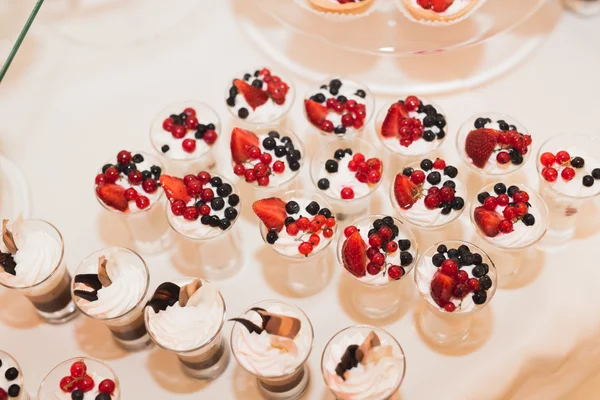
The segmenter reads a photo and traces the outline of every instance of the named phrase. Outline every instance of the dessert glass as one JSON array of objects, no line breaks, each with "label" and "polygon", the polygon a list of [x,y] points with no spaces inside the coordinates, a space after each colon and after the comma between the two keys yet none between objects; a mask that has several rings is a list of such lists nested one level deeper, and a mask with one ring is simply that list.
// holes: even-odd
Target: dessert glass
[{"label": "dessert glass", "polygon": [[[466,241],[451,240],[434,244],[423,252],[415,269],[414,279],[425,306],[422,312],[417,315],[418,326],[427,339],[438,345],[448,345],[457,344],[467,339],[470,333],[470,327],[473,315],[487,305],[493,297],[497,288],[497,274],[495,264],[482,249]],[[492,286],[487,292],[486,301],[482,304],[475,304],[467,309],[458,308],[453,312],[447,312],[436,304],[431,295],[430,290],[431,280],[437,269],[432,263],[431,259],[440,244],[445,244],[449,248],[457,248],[462,245],[467,245],[471,250],[481,254],[482,262],[488,264],[489,268],[488,275],[492,281]]]},{"label": "dessert glass", "polygon": [[[154,342],[160,347],[176,354],[181,364],[183,371],[188,375],[194,378],[207,380],[216,378],[224,372],[229,362],[229,350],[222,332],[225,320],[226,312],[225,303],[221,293],[217,290],[218,297],[219,321],[214,333],[209,335],[201,344],[192,346],[187,345],[179,346],[175,346],[171,343],[162,339],[159,333],[153,331],[151,322],[153,310],[148,304],[145,308],[145,322],[148,333]],[[182,278],[172,282],[182,287],[197,278]],[[201,280],[203,285],[211,285],[209,281]],[[171,330],[169,334],[175,334]]]},{"label": "dessert glass", "polygon": [[[0,270],[0,285],[17,291],[25,295],[34,306],[38,314],[48,323],[58,324],[66,322],[77,315],[75,306],[71,298],[70,289],[71,277],[64,261],[64,242],[61,234],[55,226],[43,220],[23,220],[18,222],[25,228],[45,234],[56,243],[58,257],[48,269],[49,273],[38,277],[34,283],[25,283],[17,281],[17,277]],[[23,250],[35,251],[28,260],[32,263],[38,260],[39,253],[43,249],[37,249],[30,246],[23,246]],[[15,238],[18,248],[20,245],[19,234],[15,232]]]},{"label": "dessert glass", "polygon": [[[581,209],[600,193],[600,181],[596,179],[594,184],[590,187],[584,187],[581,180],[583,174],[590,174],[592,169],[600,168],[600,162],[597,157],[600,153],[600,142],[592,137],[576,134],[556,136],[544,142],[538,151],[536,163],[540,181],[539,191],[549,210],[549,222],[548,231],[543,241],[544,245],[554,246],[567,243],[574,236]],[[570,155],[583,157],[586,163],[582,173],[579,173],[565,185],[560,175],[555,182],[547,182],[542,175],[543,166],[540,161],[540,155],[548,151],[554,154],[561,150],[567,150]],[[580,172],[579,168],[574,171]]]},{"label": "dessert glass", "polygon": [[[410,228],[400,220],[392,217],[394,223],[399,229],[398,236],[394,238],[395,241],[406,239],[410,241],[411,245],[407,251],[412,255],[412,261],[407,265],[403,265],[405,273],[397,280],[385,279],[388,265],[401,265],[400,257],[401,249],[386,257],[383,271],[374,276],[368,273],[363,277],[357,277],[345,268],[342,253],[343,246],[347,238],[342,235],[338,240],[337,251],[338,262],[341,267],[356,284],[350,295],[351,302],[354,308],[369,319],[379,319],[388,317],[396,312],[405,299],[402,293],[401,281],[405,279],[413,268],[418,258],[418,243]],[[385,215],[373,215],[357,219],[349,224],[358,228],[368,249],[370,247],[368,241],[368,233],[376,220],[385,218]]]},{"label": "dessert glass", "polygon": [[[301,321],[301,329],[293,340],[298,345],[298,352],[293,356],[287,352],[293,359],[283,356],[284,360],[272,360],[272,364],[266,364],[268,360],[265,356],[268,351],[274,349],[270,343],[263,349],[253,349],[244,337],[251,335],[242,324],[236,322],[232,328],[231,337],[231,346],[232,352],[238,364],[248,372],[256,376],[259,390],[266,399],[299,399],[305,391],[308,385],[310,377],[308,366],[306,362],[311,352],[314,336],[313,328],[309,319],[301,309],[291,304],[277,300],[265,300],[253,305],[243,312],[240,317],[248,319],[260,326],[261,322],[260,316],[251,309],[258,307],[273,313],[295,317]],[[239,345],[248,346],[248,351],[253,350],[257,352],[252,356],[262,358],[259,366],[254,366],[249,356]],[[265,367],[271,370],[264,373]],[[271,351],[271,356],[278,356]],[[268,337],[274,336],[267,333]]]},{"label": "dessert glass", "polygon": [[73,363],[80,361],[84,362],[87,368],[87,374],[91,376],[94,381],[95,386],[91,391],[87,392],[85,397],[94,398],[99,394],[98,387],[101,382],[106,379],[112,380],[115,385],[115,390],[110,396],[110,400],[119,400],[121,397],[121,387],[117,376],[113,369],[103,362],[96,359],[85,357],[77,357],[65,361],[53,368],[46,376],[40,385],[37,395],[37,400],[72,400],[71,393],[64,392],[60,387],[60,382],[63,377],[71,376],[70,369]]},{"label": "dessert glass", "polygon": [[[321,359],[321,370],[324,381],[329,390],[340,400],[362,399],[369,400],[391,399],[394,394],[398,391],[404,379],[406,368],[406,361],[403,349],[394,337],[388,332],[380,328],[366,325],[354,325],[341,330],[332,337],[324,348]],[[336,374],[335,370],[347,347],[352,344],[360,345],[371,332],[375,332],[381,341],[381,345],[391,345],[393,350],[393,361],[389,360],[380,372],[367,374],[363,367],[365,382],[356,377],[352,383],[346,386],[344,381]],[[377,368],[384,360],[380,360],[373,368]]]},{"label": "dessert glass", "polygon": [[[77,285],[74,278],[71,285],[71,294],[77,307],[86,317],[103,322],[111,332],[116,343],[123,348],[130,351],[140,350],[151,344],[151,339],[148,334],[145,325],[143,311],[148,290],[150,277],[148,268],[143,258],[138,254],[130,249],[119,247],[111,247],[94,252],[82,261],[75,272],[75,278],[81,274],[92,274],[97,272],[98,261],[103,255],[108,261],[109,265],[117,260],[119,264],[128,265],[130,271],[134,271],[140,276],[121,278],[128,281],[121,285],[121,290],[133,291],[132,283],[140,284],[139,299],[133,297],[129,303],[133,305],[115,313],[109,308],[104,311],[93,313],[85,307],[91,302],[84,303],[75,293]],[[125,301],[124,296],[120,295],[116,300]],[[144,279],[141,282],[138,278]]]},{"label": "dessert glass", "polygon": [[[327,173],[325,166],[327,160],[334,160],[333,155],[337,149],[351,149],[353,154],[361,153],[368,159],[377,156],[375,148],[366,141],[358,138],[353,139],[335,139],[321,146],[319,150],[315,153],[311,161],[310,168],[311,179],[317,190],[325,195],[331,203],[334,211],[339,221],[344,221],[355,218],[360,215],[368,214],[370,203],[370,198],[379,186],[383,177],[383,173],[385,169],[382,169],[380,180],[374,184],[362,183],[357,180],[354,175],[356,173],[346,170],[342,171],[347,175],[342,177],[346,181],[333,184],[326,190],[319,190],[318,181],[324,177],[328,178],[331,183],[340,172],[332,174]],[[359,192],[358,190],[354,190],[355,198],[347,200],[341,198],[340,192],[343,187],[360,188],[367,189],[366,193]],[[345,168],[348,161],[352,159],[352,155],[347,154],[343,159],[339,161],[340,168]]]},{"label": "dessert glass", "polygon": [[[183,176],[191,171],[209,170],[215,167],[216,163],[213,152],[214,147],[217,143],[222,133],[221,128],[221,122],[217,113],[211,107],[204,103],[196,101],[182,101],[170,105],[160,111],[153,121],[150,128],[150,139],[154,148],[166,161],[169,174]],[[190,107],[194,109],[199,123],[203,125],[213,124],[215,127],[214,131],[218,134],[215,142],[209,145],[203,139],[195,139],[193,133],[188,132],[184,138],[179,139],[175,139],[170,132],[163,129],[163,123],[171,114],[180,115],[185,109]],[[196,140],[196,147],[194,153],[189,153],[183,150],[182,141],[187,138]],[[164,145],[168,145],[169,149],[166,153],[162,149]]]},{"label": "dessert glass", "polygon": [[31,398],[24,388],[24,378],[22,370],[17,361],[9,354],[0,350],[0,395],[4,390],[4,394],[8,394],[8,398],[12,400],[28,400]]}]

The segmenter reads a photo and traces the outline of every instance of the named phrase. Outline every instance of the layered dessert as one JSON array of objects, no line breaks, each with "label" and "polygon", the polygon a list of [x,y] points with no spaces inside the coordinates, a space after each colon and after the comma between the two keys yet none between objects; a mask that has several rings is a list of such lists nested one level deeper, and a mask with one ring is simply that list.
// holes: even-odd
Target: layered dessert
[{"label": "layered dessert", "polygon": [[227,89],[226,103],[231,113],[236,117],[247,122],[258,125],[274,123],[283,118],[291,108],[295,97],[295,92],[291,81],[282,78],[274,74],[267,68],[262,68],[254,71],[244,73],[234,79],[231,86]]},{"label": "layered dessert", "polygon": [[194,160],[199,158],[210,151],[218,139],[220,130],[220,122],[217,114],[207,104],[189,101],[172,105],[161,111],[152,124],[150,134],[151,141],[155,149],[169,159],[178,160]]},{"label": "layered dessert", "polygon": [[464,313],[473,311],[482,307],[490,301],[497,285],[495,267],[484,253],[473,245],[461,244],[452,248],[459,242],[452,242],[447,244],[439,244],[434,251],[427,251],[420,261],[416,269],[415,280],[421,294],[429,304],[443,312],[449,312]]},{"label": "layered dessert", "polygon": [[333,239],[337,226],[336,219],[329,208],[322,206],[319,202],[302,197],[295,197],[292,193],[287,201],[281,198],[275,197],[262,199],[255,202],[252,207],[254,212],[261,221],[261,233],[265,241],[276,251],[280,254],[288,257],[299,258],[314,256],[326,248]]},{"label": "layered dessert", "polygon": [[424,159],[417,163],[405,168],[401,173],[397,174],[391,187],[391,200],[394,207],[403,220],[420,227],[429,228],[436,228],[450,223],[461,215],[465,206],[466,187],[458,177],[458,169],[451,165],[447,165],[443,159],[438,158],[433,161],[429,159]]},{"label": "layered dessert", "polygon": [[17,362],[7,353],[0,351],[0,399],[4,400],[11,399],[28,399],[28,396],[23,387],[23,376]]},{"label": "layered dessert", "polygon": [[531,152],[532,139],[525,129],[519,122],[508,116],[494,113],[474,116],[466,121],[461,128],[457,137],[457,146],[466,164],[481,174],[496,175],[513,172],[522,166]]},{"label": "layered dessert", "polygon": [[366,12],[371,7],[375,0],[308,0],[308,4],[317,11],[329,13],[342,14],[361,14]]},{"label": "layered dessert", "polygon": [[415,20],[442,22],[446,23],[456,21],[467,16],[472,11],[485,0],[402,0],[405,9]]},{"label": "layered dessert", "polygon": [[397,390],[403,379],[405,371],[405,362],[403,353],[397,342],[385,331],[375,328],[369,332],[369,326],[348,328],[334,336],[328,345],[324,353],[322,363],[322,371],[327,386],[333,392],[337,399],[346,400],[378,400],[390,398]]},{"label": "layered dessert", "polygon": [[411,95],[402,100],[398,100],[380,111],[377,120],[377,131],[382,142],[386,147],[395,153],[407,156],[416,156],[429,153],[438,148],[446,137],[447,124],[445,115],[439,106],[435,106],[424,99]]},{"label": "layered dessert", "polygon": [[230,229],[236,221],[240,212],[240,197],[231,183],[222,177],[205,171],[201,171],[195,175],[190,173],[183,178],[163,174],[160,178],[161,185],[170,203],[167,207],[167,217],[173,229],[185,236],[196,240],[213,238]]},{"label": "layered dessert", "polygon": [[125,213],[136,213],[151,208],[160,198],[162,191],[159,186],[159,179],[163,169],[156,158],[144,153],[133,153],[123,149],[117,155],[116,159],[109,160],[95,177],[95,189],[98,200],[109,210]]},{"label": "layered dessert", "polygon": [[305,115],[309,122],[322,133],[340,135],[353,134],[362,130],[369,121],[374,107],[374,98],[367,87],[355,81],[342,78],[334,78],[320,86],[317,90],[312,91],[304,101]]},{"label": "layered dessert", "polygon": [[375,286],[380,286],[403,278],[412,268],[417,257],[417,244],[411,232],[399,221],[389,216],[375,216],[361,219],[348,226],[344,230],[344,239],[340,241],[339,251],[339,259],[343,267],[354,277],[363,283]]},{"label": "layered dessert", "polygon": [[[69,370],[69,375],[63,376],[58,383],[56,390],[54,399],[61,400],[104,400],[119,399],[120,395],[118,386],[114,379],[106,376],[102,376],[91,368],[88,369],[88,365],[83,358],[72,363]],[[42,396],[40,400],[50,398]]]},{"label": "layered dessert", "polygon": [[573,148],[566,150],[560,150],[556,152],[545,152],[540,155],[538,161],[538,169],[542,178],[556,191],[567,196],[578,197],[589,197],[600,193],[600,172],[600,163],[597,158],[591,156],[585,151]]},{"label": "layered dessert", "polygon": [[235,127],[232,132],[230,146],[234,173],[249,183],[264,187],[278,187],[292,180],[298,173],[304,162],[303,145],[295,135],[282,129],[274,130],[260,130],[256,132]]}]

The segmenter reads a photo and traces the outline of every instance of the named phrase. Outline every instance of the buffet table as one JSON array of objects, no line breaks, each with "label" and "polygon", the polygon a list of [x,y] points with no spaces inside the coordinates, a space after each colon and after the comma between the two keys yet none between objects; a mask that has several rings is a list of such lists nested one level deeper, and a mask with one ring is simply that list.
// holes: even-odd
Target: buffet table
[{"label": "buffet table", "polygon": [[[99,164],[123,147],[152,152],[148,129],[157,112],[166,105],[186,98],[205,101],[218,111],[227,134],[233,125],[224,101],[225,88],[236,72],[249,66],[278,65],[250,40],[242,26],[247,18],[275,24],[269,17],[252,9],[251,1],[203,1],[193,8],[181,23],[142,43],[120,46],[93,46],[71,40],[57,30],[55,21],[44,21],[44,8],[0,88],[0,152],[22,169],[29,185],[31,208],[22,212],[53,222],[64,235],[67,267],[73,272],[81,260],[95,250],[111,245],[130,246],[130,239],[121,221],[102,211],[92,191],[92,181]],[[491,304],[475,317],[472,340],[455,348],[440,348],[425,342],[414,322],[422,306],[411,278],[402,282],[406,302],[399,313],[381,322],[363,318],[351,309],[348,292],[351,288],[333,256],[324,287],[307,297],[289,292],[279,259],[261,240],[256,219],[247,200],[239,226],[244,263],[233,277],[215,282],[224,295],[228,316],[238,316],[247,306],[264,299],[281,298],[292,302],[308,313],[315,330],[314,348],[310,357],[311,381],[305,399],[332,399],[320,375],[320,355],[330,336],[350,324],[365,323],[381,325],[396,337],[405,351],[408,369],[397,399],[541,399],[560,398],[600,369],[600,270],[595,262],[600,256],[600,204],[587,208],[574,240],[564,250],[539,252],[513,280],[502,283]],[[594,123],[600,103],[595,88],[600,87],[598,40],[600,29],[598,19],[579,19],[550,1],[518,34],[542,33],[547,40],[513,71],[471,90],[428,96],[444,107],[450,126],[450,137],[440,149],[445,159],[462,168],[454,146],[454,135],[461,122],[477,111],[500,111],[516,117],[527,126],[534,139],[534,151],[546,137],[577,131],[600,138],[600,130]],[[175,356],[157,347],[131,354],[116,347],[103,323],[80,317],[62,326],[43,324],[25,297],[0,288],[0,347],[18,359],[24,372],[26,389],[33,395],[46,373],[62,360],[84,354],[107,361],[118,373],[125,399],[260,399],[254,378],[231,360],[226,372],[212,383],[190,379],[181,372]],[[176,276],[198,274],[191,247],[180,238],[170,253],[145,257],[151,271],[151,288]],[[300,103],[312,82],[295,76],[297,100],[286,122],[307,143],[322,139],[309,130]],[[217,170],[231,177],[227,135],[217,145]],[[387,193],[388,179],[374,196],[371,212],[393,212]],[[450,238],[472,240],[475,235],[466,212],[460,219]],[[322,76],[347,72],[342,60],[333,59],[323,64]],[[524,168],[525,182],[537,188],[537,175],[532,159]],[[448,62],[449,68],[467,68],[478,59]],[[288,50],[311,46],[310,38],[297,38]],[[307,167],[301,172],[304,187],[312,188]],[[426,235],[419,234],[421,250],[431,244]],[[378,107],[391,100],[389,96],[377,96]],[[313,57],[329,57],[316,45]],[[376,140],[371,126],[363,135]],[[469,186],[470,196],[479,188]],[[232,326],[224,327],[227,337]]]}]

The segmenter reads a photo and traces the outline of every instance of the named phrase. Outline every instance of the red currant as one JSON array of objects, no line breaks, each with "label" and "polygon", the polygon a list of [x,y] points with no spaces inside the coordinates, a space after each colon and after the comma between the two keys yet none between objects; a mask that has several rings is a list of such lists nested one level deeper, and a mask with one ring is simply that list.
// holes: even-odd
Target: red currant
[{"label": "red currant", "polygon": [[378,252],[376,254],[375,253],[371,259],[371,260],[373,263],[379,266],[383,266],[385,262],[385,257],[382,253]]},{"label": "red currant", "polygon": [[545,180],[549,182],[553,182],[557,180],[558,174],[557,170],[551,167],[544,167],[542,171],[542,175]]},{"label": "red currant", "polygon": [[200,195],[201,199],[206,202],[210,202],[214,197],[214,191],[210,188],[206,188],[204,189],[203,189]]},{"label": "red currant", "polygon": [[380,171],[374,169],[370,171],[369,171],[367,180],[368,180],[369,183],[374,184],[380,181],[381,177],[381,175]]},{"label": "red currant", "polygon": [[454,277],[458,271],[458,265],[454,260],[450,259],[445,259],[441,266],[441,272],[446,275],[452,277]]},{"label": "red currant", "polygon": [[469,277],[469,276],[467,272],[463,270],[459,270],[456,275],[456,278],[458,282],[460,282],[464,283],[468,281]]},{"label": "red currant", "polygon": [[527,204],[523,202],[516,203],[515,208],[518,217],[525,215],[528,211],[528,207]]},{"label": "red currant", "polygon": [[459,283],[454,287],[453,292],[453,296],[454,296],[460,299],[464,298],[469,292],[469,288],[467,284],[463,283]]},{"label": "red currant", "polygon": [[186,135],[187,131],[187,129],[182,125],[175,125],[171,130],[171,132],[174,138],[180,139],[184,137]]},{"label": "red currant", "polygon": [[129,188],[125,190],[125,198],[129,201],[135,200],[138,196],[137,190],[133,188]]},{"label": "red currant", "polygon": [[441,196],[437,194],[429,194],[425,197],[424,202],[425,206],[429,209],[433,209],[438,208],[442,201]]},{"label": "red currant", "polygon": [[510,155],[509,153],[505,151],[502,151],[498,153],[496,157],[496,161],[500,164],[506,164],[510,162],[511,160]]},{"label": "red currant", "polygon": [[117,160],[119,164],[124,165],[130,163],[132,159],[132,156],[130,152],[125,150],[123,150],[119,152],[117,156]]},{"label": "red currant", "polygon": [[85,376],[87,371],[87,367],[84,361],[76,361],[71,365],[70,370],[71,377],[79,379]]},{"label": "red currant", "polygon": [[343,112],[344,108],[344,105],[342,103],[338,102],[337,101],[333,108],[334,111],[339,114]]},{"label": "red currant", "polygon": [[152,178],[147,178],[147,179],[143,181],[142,186],[143,190],[147,193],[153,193],[157,191],[158,185],[156,181]]},{"label": "red currant", "polygon": [[384,226],[379,229],[378,234],[381,237],[382,241],[382,242],[386,242],[390,240],[392,235],[393,234],[391,229],[389,227],[385,226]]},{"label": "red currant", "polygon": [[376,248],[380,248],[382,244],[382,240],[380,236],[377,234],[371,234],[368,239],[369,245]]},{"label": "red currant", "polygon": [[313,245],[309,242],[304,242],[299,245],[298,249],[300,253],[306,256],[308,256],[308,254],[312,253],[313,249]]},{"label": "red currant", "polygon": [[258,147],[254,146],[253,146],[249,149],[248,153],[249,157],[253,159],[259,159],[261,156],[261,151]]},{"label": "red currant", "polygon": [[290,223],[286,228],[286,232],[291,236],[295,236],[298,234],[299,230],[299,228],[296,223]]},{"label": "red currant", "polygon": [[420,103],[419,99],[415,96],[408,96],[406,99],[404,104],[407,111],[412,112],[410,111],[415,111],[419,108],[420,104]]},{"label": "red currant", "polygon": [[379,249],[375,247],[369,247],[366,252],[366,254],[369,260],[373,260],[372,259],[375,255],[379,253]]},{"label": "red currant", "polygon": [[77,387],[77,383],[73,377],[69,376],[64,376],[60,381],[59,385],[62,391],[69,393],[73,392],[76,388]]},{"label": "red currant", "polygon": [[563,164],[569,161],[571,157],[567,151],[559,151],[556,155],[556,160],[559,164]]},{"label": "red currant", "polygon": [[182,142],[182,146],[184,151],[189,153],[193,153],[195,151],[196,147],[196,140],[194,139],[186,139]]},{"label": "red currant", "polygon": [[270,182],[270,180],[269,176],[263,176],[257,178],[257,182],[259,186],[268,186]]},{"label": "red currant", "polygon": [[450,312],[454,312],[456,308],[456,307],[453,302],[449,302],[445,304],[444,305],[443,307],[445,311]]},{"label": "red currant", "polygon": [[441,192],[440,188],[436,187],[437,186],[432,186],[427,190],[427,194],[440,194],[441,197]]},{"label": "red currant", "polygon": [[327,108],[332,109],[334,108],[337,101],[334,97],[327,99],[326,104]]},{"label": "red currant", "polygon": [[165,119],[163,122],[162,126],[165,131],[171,132],[172,129],[174,125],[174,123],[173,119],[169,117],[170,118]]},{"label": "red currant", "polygon": [[171,205],[171,210],[172,212],[175,216],[179,216],[183,215],[186,205],[183,200],[175,200]]},{"label": "red currant", "polygon": [[183,179],[184,183],[186,186],[190,184],[190,182],[195,181],[193,180],[198,180],[196,176],[197,175],[191,174],[186,174]]},{"label": "red currant", "polygon": [[265,165],[270,165],[272,161],[272,157],[270,153],[263,153],[260,158],[261,162]]},{"label": "red currant", "polygon": [[141,183],[142,183],[143,178],[142,173],[138,170],[134,170],[129,172],[128,177],[129,182],[133,185],[138,185]]},{"label": "red currant", "polygon": [[150,200],[145,196],[138,196],[135,201],[136,201],[136,205],[139,209],[143,209],[147,208],[150,204]]},{"label": "red currant", "polygon": [[92,377],[88,375],[85,375],[82,379],[77,382],[77,388],[83,391],[83,392],[87,392],[91,391],[94,387],[95,383]]},{"label": "red currant", "polygon": [[192,221],[197,219],[199,215],[199,212],[197,208],[193,206],[189,206],[184,209],[183,217],[187,220]]},{"label": "red currant", "polygon": [[234,171],[235,175],[239,176],[244,175],[245,171],[245,167],[241,164],[236,164],[234,167]]},{"label": "red currant", "polygon": [[568,168],[564,168],[561,172],[561,176],[564,180],[569,181],[571,180],[575,177],[575,173],[576,174],[574,169],[570,167],[566,167]]},{"label": "red currant", "polygon": [[195,116],[191,116],[186,119],[185,124],[188,129],[196,129],[198,125],[198,120]]},{"label": "red currant", "polygon": [[189,117],[194,116],[196,116],[196,112],[194,108],[188,107],[189,108],[185,108],[183,112]]},{"label": "red currant", "polygon": [[204,185],[208,183],[210,181],[211,177],[210,173],[209,173],[205,171],[202,171],[197,174],[197,177],[201,184]]},{"label": "red currant", "polygon": [[332,229],[324,229],[323,232],[323,236],[326,238],[330,238],[332,237],[334,233]]},{"label": "red currant", "polygon": [[413,142],[412,138],[404,138],[400,139],[400,145],[404,147],[409,147],[412,143]]},{"label": "red currant", "polygon": [[334,227],[336,225],[336,221],[335,218],[331,217],[329,218],[327,218],[325,224],[330,228]]},{"label": "red currant", "polygon": [[249,169],[247,170],[246,170],[244,175],[246,180],[246,181],[250,183],[255,181],[256,180],[256,176],[254,170]]},{"label": "red currant", "polygon": [[321,124],[320,129],[326,132],[332,132],[334,128],[334,126],[332,122],[328,120],[324,120]]},{"label": "red currant", "polygon": [[381,266],[378,265],[373,262],[369,262],[367,265],[367,271],[369,274],[370,275],[376,275],[380,273],[381,271]]},{"label": "red currant", "polygon": [[202,183],[198,180],[191,180],[186,186],[187,193],[191,196],[195,196],[200,194],[202,191]]},{"label": "red currant", "polygon": [[203,138],[204,141],[209,145],[213,145],[216,141],[218,137],[217,133],[213,130],[207,130],[204,135]]},{"label": "red currant", "polygon": [[347,100],[347,102],[345,104],[347,110],[351,112],[353,112],[355,109],[357,104],[355,100]]},{"label": "red currant", "polygon": [[269,171],[267,165],[266,165],[262,163],[257,163],[254,167],[254,171],[257,177],[259,178],[267,175]]},{"label": "red currant", "polygon": [[341,119],[341,122],[344,127],[348,127],[353,126],[354,120],[354,119],[350,113],[346,113],[348,114],[344,114]]},{"label": "red currant", "polygon": [[102,184],[106,182],[106,178],[104,174],[102,173],[101,173],[97,175],[95,179],[95,184],[98,185]]},{"label": "red currant", "polygon": [[309,228],[310,223],[309,219],[305,217],[300,217],[296,222],[300,230],[305,231]]},{"label": "red currant", "polygon": [[417,170],[413,172],[410,178],[412,182],[418,185],[423,183],[424,182],[426,177],[424,172],[420,170]]},{"label": "red currant", "polygon": [[[455,197],[455,193],[454,189],[448,186],[445,186],[440,189],[440,195],[443,202],[451,202]],[[431,191],[427,192],[431,194]]]},{"label": "red currant", "polygon": [[362,183],[367,183],[368,179],[368,175],[359,171],[359,172],[356,173],[355,176],[358,181]]},{"label": "red currant", "polygon": [[353,199],[354,197],[354,192],[352,188],[346,187],[341,190],[341,198],[346,200]]},{"label": "red currant", "polygon": [[283,173],[285,169],[285,164],[281,161],[277,161],[273,164],[273,168],[272,168],[275,173]]},{"label": "red currant", "polygon": [[105,173],[104,172],[106,182],[111,183],[115,183],[119,178],[120,174],[116,167],[111,167],[107,169]]},{"label": "red currant", "polygon": [[315,247],[316,247],[319,245],[320,241],[320,237],[316,234],[312,234],[309,238],[309,242]]},{"label": "red currant", "polygon": [[495,196],[490,196],[486,198],[483,204],[483,205],[486,209],[490,211],[494,211],[498,205],[498,202]]},{"label": "red currant", "polygon": [[513,196],[513,201],[516,202],[528,202],[530,198],[527,192],[525,191],[517,191]]},{"label": "red currant", "polygon": [[507,206],[503,211],[503,215],[505,219],[510,220],[512,220],[516,218],[517,214],[516,208],[512,206]]},{"label": "red currant", "polygon": [[398,247],[398,243],[394,241],[389,241],[386,245],[386,252],[391,253],[393,253],[397,251]]},{"label": "red currant", "polygon": [[356,172],[358,169],[358,163],[356,161],[352,160],[350,160],[348,164],[348,169],[352,172]]},{"label": "red currant", "polygon": [[509,233],[513,231],[513,223],[510,221],[512,220],[505,219],[501,221],[500,222],[498,226],[499,230],[504,233]]},{"label": "red currant", "polygon": [[110,379],[104,379],[104,380],[100,382],[98,390],[102,393],[106,393],[111,394],[114,392],[116,387],[115,382]]},{"label": "red currant", "polygon": [[203,204],[199,207],[199,211],[200,215],[209,215],[211,210],[209,206],[207,204]]},{"label": "red currant", "polygon": [[347,239],[348,238],[354,233],[358,231],[357,227],[352,225],[348,225],[344,230],[344,235]]},{"label": "red currant", "polygon": [[393,265],[388,268],[388,275],[391,279],[395,280],[399,280],[404,274],[404,270],[401,266],[395,265]]},{"label": "red currant", "polygon": [[475,292],[480,290],[480,283],[478,279],[476,278],[470,278],[467,280],[467,284],[470,290],[474,292]]},{"label": "red currant", "polygon": [[366,161],[365,156],[361,153],[355,153],[353,156],[352,160],[359,164]]},{"label": "red currant", "polygon": [[540,163],[545,166],[547,167],[551,167],[555,162],[556,161],[556,157],[552,153],[548,152],[544,152],[540,157]]},{"label": "red currant", "polygon": [[506,194],[501,194],[497,196],[498,205],[503,207],[507,205],[510,201],[510,199],[508,195]]}]

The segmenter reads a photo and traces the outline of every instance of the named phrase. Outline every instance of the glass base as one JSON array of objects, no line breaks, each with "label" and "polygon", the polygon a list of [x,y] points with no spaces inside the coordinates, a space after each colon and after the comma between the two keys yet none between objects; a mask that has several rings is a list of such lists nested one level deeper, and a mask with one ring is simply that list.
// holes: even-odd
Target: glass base
[{"label": "glass base", "polygon": [[70,301],[65,308],[59,311],[53,312],[44,312],[40,310],[36,309],[37,313],[48,323],[53,324],[62,324],[67,322],[73,319],[79,315],[78,311],[73,301]]},{"label": "glass base", "polygon": [[238,232],[235,226],[230,231],[222,234],[221,236],[199,243],[197,247],[200,258],[198,264],[202,267],[203,275],[209,279],[226,279],[236,274],[239,270],[241,266],[241,251],[239,247]]},{"label": "glass base", "polygon": [[125,221],[130,233],[135,249],[144,254],[157,254],[166,250],[170,247],[174,240],[174,234],[170,228],[164,212],[163,198],[148,211],[124,216]]},{"label": "glass base", "polygon": [[335,264],[332,258],[332,253],[326,248],[323,253],[303,261],[289,261],[287,267],[287,287],[294,293],[301,296],[306,296],[315,294],[327,286],[331,277],[331,270],[330,266]]},{"label": "glass base", "polygon": [[203,380],[213,380],[220,376],[226,369],[229,363],[230,357],[230,351],[226,341],[223,337],[221,343],[217,351],[207,359],[197,361],[192,358],[185,359],[178,355],[182,369],[185,374],[193,378]]},{"label": "glass base", "polygon": [[383,287],[371,287],[357,283],[355,283],[356,289],[352,291],[351,299],[353,308],[358,312],[364,316],[371,319],[380,319],[389,317],[397,312],[403,300],[399,288],[399,282],[395,282]]},{"label": "glass base", "polygon": [[137,339],[131,340],[124,340],[117,337],[114,334],[112,335],[113,339],[117,345],[125,350],[130,351],[137,351],[145,349],[151,346],[153,342],[152,341],[150,336],[147,333]]},{"label": "glass base", "polygon": [[258,387],[260,392],[265,399],[274,400],[295,400],[301,398],[307,388],[310,378],[310,374],[307,366],[305,364],[302,369],[298,373],[298,377],[291,377],[293,383],[280,386],[276,386],[257,379]]},{"label": "glass base", "polygon": [[428,304],[418,315],[418,325],[424,336],[434,344],[443,346],[454,345],[467,339],[470,331],[471,319],[471,315],[450,314],[432,310]]}]

